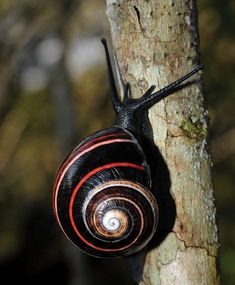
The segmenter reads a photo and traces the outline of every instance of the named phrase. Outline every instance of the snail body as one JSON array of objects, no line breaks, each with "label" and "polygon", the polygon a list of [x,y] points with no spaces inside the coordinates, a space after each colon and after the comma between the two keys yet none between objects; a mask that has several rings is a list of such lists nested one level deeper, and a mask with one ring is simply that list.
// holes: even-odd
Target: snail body
[{"label": "snail body", "polygon": [[61,228],[70,241],[88,254],[99,257],[117,257],[129,255],[139,251],[148,244],[156,230],[159,214],[156,200],[151,191],[151,172],[141,143],[143,134],[141,133],[142,127],[141,116],[153,105],[161,99],[173,93],[181,83],[201,68],[200,66],[185,76],[156,93],[152,93],[155,87],[151,86],[140,99],[133,99],[129,97],[129,84],[126,85],[124,99],[120,101],[116,88],[108,50],[105,40],[102,40],[105,50],[109,74],[109,80],[113,105],[116,115],[116,121],[114,126],[97,132],[84,140],[67,156],[58,171],[55,182],[53,196],[53,205],[56,218]]}]

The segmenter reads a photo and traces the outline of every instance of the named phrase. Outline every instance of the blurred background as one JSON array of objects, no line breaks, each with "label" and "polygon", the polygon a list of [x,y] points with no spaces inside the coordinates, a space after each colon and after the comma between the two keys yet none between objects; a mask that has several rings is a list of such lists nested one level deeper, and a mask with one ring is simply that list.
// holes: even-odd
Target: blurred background
[{"label": "blurred background", "polygon": [[[107,91],[106,71],[103,51],[100,42],[102,36],[109,38],[109,27],[105,12],[105,0],[20,0],[0,0],[0,7],[0,192],[0,267],[1,279],[10,284],[16,282],[27,284],[46,284],[50,282],[69,285],[113,284],[134,285],[122,260],[109,261],[88,257],[74,247],[64,238],[54,220],[51,204],[51,197],[54,175],[63,156],[79,141],[85,136],[101,128],[110,126],[113,120],[113,115]],[[198,0],[199,25],[201,45],[201,59],[205,66],[204,76],[207,102],[210,115],[210,127],[212,151],[214,161],[213,172],[221,247],[220,252],[220,264],[224,284],[233,285],[235,278],[235,197],[234,193],[235,177],[235,49],[235,2],[231,0]]]}]

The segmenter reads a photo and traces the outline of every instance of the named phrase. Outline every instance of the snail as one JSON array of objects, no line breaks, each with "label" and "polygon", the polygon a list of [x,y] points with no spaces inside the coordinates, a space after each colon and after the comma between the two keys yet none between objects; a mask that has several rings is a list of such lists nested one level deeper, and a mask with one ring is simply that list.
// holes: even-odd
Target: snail
[{"label": "snail", "polygon": [[53,207],[56,218],[61,228],[68,239],[84,252],[97,257],[114,257],[127,256],[137,252],[144,248],[152,238],[157,228],[159,212],[156,200],[151,190],[151,171],[142,144],[145,129],[145,123],[142,119],[143,115],[147,113],[148,109],[160,100],[173,93],[179,88],[180,84],[197,72],[203,67],[200,65],[186,75],[157,92],[153,93],[155,86],[151,86],[140,99],[130,98],[130,83],[126,84],[123,100],[119,98],[112,69],[109,51],[105,39],[101,39],[105,51],[108,73],[108,77],[112,102],[116,117],[114,126],[97,132],[91,135],[84,140],[69,153],[58,170],[55,181],[53,195]]}]

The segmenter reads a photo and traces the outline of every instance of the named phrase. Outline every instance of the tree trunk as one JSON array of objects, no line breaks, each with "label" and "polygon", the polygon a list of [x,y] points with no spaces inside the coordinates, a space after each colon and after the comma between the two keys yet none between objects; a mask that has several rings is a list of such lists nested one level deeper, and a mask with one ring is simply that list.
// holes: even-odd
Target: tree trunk
[{"label": "tree trunk", "polygon": [[[171,185],[170,191],[176,207],[176,216],[171,228],[166,229],[165,237],[158,246],[149,251],[145,259],[142,276],[139,285],[163,285],[170,284],[189,285],[219,284],[217,269],[217,257],[218,241],[212,183],[211,178],[211,161],[208,153],[207,130],[207,111],[204,105],[202,86],[198,75],[196,75],[197,81],[192,84],[188,84],[178,92],[157,104],[150,110],[149,115],[154,134],[154,140],[167,164],[170,173]],[[199,60],[199,45],[197,23],[197,14],[195,1],[173,0],[164,1],[124,0],[107,0],[107,14],[110,22],[112,38],[118,63],[125,82],[130,82],[133,96],[140,96],[154,83],[158,90],[195,68]],[[167,209],[159,213],[167,216]]]}]

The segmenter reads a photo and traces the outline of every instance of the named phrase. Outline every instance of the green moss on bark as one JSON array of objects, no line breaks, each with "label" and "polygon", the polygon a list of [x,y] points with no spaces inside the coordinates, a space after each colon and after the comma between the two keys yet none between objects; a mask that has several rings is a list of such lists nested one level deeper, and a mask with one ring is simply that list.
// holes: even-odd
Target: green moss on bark
[{"label": "green moss on bark", "polygon": [[207,136],[207,131],[203,123],[199,120],[198,119],[193,121],[191,117],[188,117],[188,118],[182,121],[181,128],[184,134],[188,137],[193,139],[200,140],[205,139]]}]

